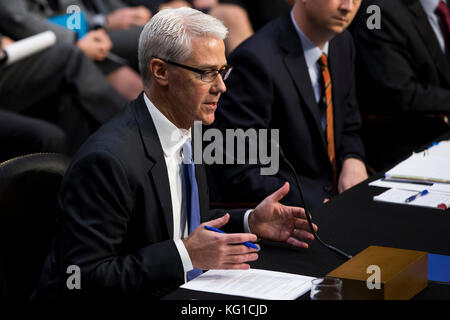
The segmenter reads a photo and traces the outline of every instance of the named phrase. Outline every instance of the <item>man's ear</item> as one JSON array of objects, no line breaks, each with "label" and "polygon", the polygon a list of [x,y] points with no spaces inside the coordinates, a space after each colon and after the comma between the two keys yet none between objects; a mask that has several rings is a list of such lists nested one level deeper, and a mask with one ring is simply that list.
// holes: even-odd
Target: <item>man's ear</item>
[{"label": "man's ear", "polygon": [[159,59],[152,59],[150,63],[150,70],[153,76],[153,81],[157,82],[158,84],[162,86],[166,86],[168,83],[168,65],[161,60]]}]

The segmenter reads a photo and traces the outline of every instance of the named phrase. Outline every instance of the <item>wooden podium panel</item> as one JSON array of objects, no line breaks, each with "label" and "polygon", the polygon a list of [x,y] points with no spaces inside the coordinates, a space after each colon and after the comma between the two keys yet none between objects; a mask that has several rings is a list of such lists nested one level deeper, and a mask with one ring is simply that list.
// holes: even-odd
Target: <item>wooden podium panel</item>
[{"label": "wooden podium panel", "polygon": [[377,246],[370,246],[328,274],[328,276],[342,279],[343,283],[343,299],[364,299],[405,300],[410,299],[427,287],[428,275],[428,256],[427,252],[399,249]]}]

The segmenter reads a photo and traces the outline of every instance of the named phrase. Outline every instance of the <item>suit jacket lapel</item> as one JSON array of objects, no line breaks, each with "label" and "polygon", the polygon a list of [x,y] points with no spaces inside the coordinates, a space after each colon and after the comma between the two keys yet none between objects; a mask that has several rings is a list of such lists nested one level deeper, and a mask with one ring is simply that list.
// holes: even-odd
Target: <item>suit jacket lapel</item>
[{"label": "suit jacket lapel", "polygon": [[326,146],[326,142],[324,136],[319,112],[319,108],[316,102],[313,89],[307,67],[301,42],[291,20],[290,15],[286,15],[282,21],[280,33],[280,47],[285,50],[286,54],[284,57],[284,61],[288,71],[294,82],[300,95],[304,101],[307,107],[315,120],[315,124],[324,146]]},{"label": "suit jacket lapel", "polygon": [[417,31],[420,35],[432,57],[435,62],[437,68],[442,76],[449,85],[450,83],[450,66],[447,59],[446,55],[442,51],[441,47],[440,47],[435,34],[432,28],[429,23],[427,16],[419,1],[404,0],[405,4],[412,13],[414,15],[413,22]]},{"label": "suit jacket lapel", "polygon": [[152,164],[149,169],[149,176],[152,181],[158,197],[161,206],[168,231],[171,239],[173,238],[173,216],[171,198],[170,187],[167,172],[167,167],[165,161],[163,152],[155,126],[143,98],[143,94],[141,94],[132,106],[135,110],[135,114],[144,148],[147,156]]}]

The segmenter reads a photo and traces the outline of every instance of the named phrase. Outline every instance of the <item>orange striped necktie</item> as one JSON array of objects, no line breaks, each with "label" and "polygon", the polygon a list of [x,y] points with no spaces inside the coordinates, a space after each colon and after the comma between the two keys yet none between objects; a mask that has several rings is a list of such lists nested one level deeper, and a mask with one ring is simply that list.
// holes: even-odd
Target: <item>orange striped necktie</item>
[{"label": "orange striped necktie", "polygon": [[333,101],[332,98],[332,86],[330,72],[328,66],[328,60],[326,55],[323,52],[318,62],[320,68],[322,76],[323,94],[325,98],[326,112],[326,130],[327,150],[329,159],[332,166],[333,174],[334,192],[337,193],[337,166],[335,150],[334,125]]}]

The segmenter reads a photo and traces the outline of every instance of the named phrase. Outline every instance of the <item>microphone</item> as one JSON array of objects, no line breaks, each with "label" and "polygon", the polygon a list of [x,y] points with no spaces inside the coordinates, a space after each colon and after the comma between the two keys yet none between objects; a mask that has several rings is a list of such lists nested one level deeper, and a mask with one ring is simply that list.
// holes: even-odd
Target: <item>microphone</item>
[{"label": "microphone", "polygon": [[297,173],[295,169],[285,156],[280,145],[278,144],[280,154],[285,163],[286,163],[295,177],[296,185],[299,191],[301,199],[303,202],[305,213],[307,220],[309,226],[315,238],[322,245],[344,259],[348,260],[352,258],[352,256],[337,248],[322,241],[314,230],[311,217],[308,209],[307,208],[306,202],[299,182]]}]

